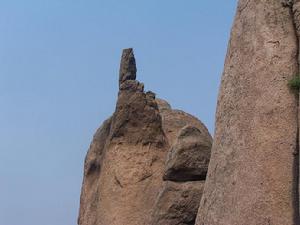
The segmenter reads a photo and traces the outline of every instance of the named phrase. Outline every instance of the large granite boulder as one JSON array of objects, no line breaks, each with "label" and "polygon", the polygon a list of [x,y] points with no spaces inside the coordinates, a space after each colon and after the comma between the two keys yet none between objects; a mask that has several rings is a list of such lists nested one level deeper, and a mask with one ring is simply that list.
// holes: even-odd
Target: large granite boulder
[{"label": "large granite boulder", "polygon": [[178,181],[178,182],[182,181],[205,180],[207,172],[210,157],[211,145],[211,140],[207,139],[206,135],[202,135],[201,131],[197,128],[193,126],[188,125],[181,129],[179,133],[176,141],[172,147],[170,151],[167,159],[165,171],[164,176],[164,180]]},{"label": "large granite boulder", "polygon": [[158,197],[158,199],[153,215],[153,220],[151,225],[194,225],[195,223],[196,216],[204,187],[204,181],[200,181],[186,182],[181,183],[168,181],[164,185]]}]

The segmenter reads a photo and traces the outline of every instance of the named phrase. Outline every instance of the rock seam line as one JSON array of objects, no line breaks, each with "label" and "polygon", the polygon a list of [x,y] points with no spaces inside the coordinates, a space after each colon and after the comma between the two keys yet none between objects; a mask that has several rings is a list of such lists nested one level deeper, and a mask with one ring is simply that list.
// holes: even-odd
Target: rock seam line
[{"label": "rock seam line", "polygon": [[[299,199],[300,201],[299,190],[300,186],[299,179],[299,171],[300,173],[299,166],[299,136],[299,118],[299,90],[298,90],[295,97],[296,99],[297,104],[296,115],[297,126],[296,137],[296,144],[294,153],[293,170],[293,188],[292,192],[293,196],[293,206],[294,210],[293,215],[294,224],[296,225],[300,225],[300,210]],[[296,53],[297,61],[297,70],[298,72],[297,76],[299,76],[299,60],[300,62],[299,55],[299,42],[300,40],[298,34],[296,19],[295,13],[293,5],[294,1],[290,2],[289,3],[290,12],[292,19],[297,45],[297,55]]]}]

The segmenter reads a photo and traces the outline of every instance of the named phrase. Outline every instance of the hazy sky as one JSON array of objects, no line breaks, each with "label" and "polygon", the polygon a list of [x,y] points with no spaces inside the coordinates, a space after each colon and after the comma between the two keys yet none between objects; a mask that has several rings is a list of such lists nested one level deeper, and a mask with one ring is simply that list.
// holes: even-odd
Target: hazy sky
[{"label": "hazy sky", "polygon": [[56,0],[0,0],[0,184],[0,225],[75,225],[77,218],[84,159],[93,134],[102,121],[110,115],[114,110],[117,95],[119,62],[122,48],[134,47],[138,69],[138,79],[145,83],[146,90],[152,90],[160,97],[168,100],[173,107],[185,110],[201,119],[213,133],[216,101],[230,30],[236,6],[236,0],[191,0],[187,1],[179,0]]}]

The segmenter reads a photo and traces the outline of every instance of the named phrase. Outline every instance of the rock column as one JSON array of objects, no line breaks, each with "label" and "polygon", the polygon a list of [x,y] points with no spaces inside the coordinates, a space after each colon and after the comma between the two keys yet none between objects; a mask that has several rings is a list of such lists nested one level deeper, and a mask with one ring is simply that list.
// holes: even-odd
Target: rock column
[{"label": "rock column", "polygon": [[239,0],[236,16],[231,34],[219,96],[216,117],[216,128],[212,150],[212,154],[203,196],[201,201],[196,225],[294,225],[300,223],[295,215],[299,212],[295,204],[297,176],[295,172],[295,157],[298,147],[297,138],[298,122],[298,100],[294,92],[290,90],[287,84],[290,79],[298,73],[298,46],[292,11],[277,0]]}]

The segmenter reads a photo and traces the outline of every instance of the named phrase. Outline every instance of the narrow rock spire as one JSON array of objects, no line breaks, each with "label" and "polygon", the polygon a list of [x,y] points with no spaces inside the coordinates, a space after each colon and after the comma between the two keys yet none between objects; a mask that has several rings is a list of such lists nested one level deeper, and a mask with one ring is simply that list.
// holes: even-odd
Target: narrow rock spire
[{"label": "narrow rock spire", "polygon": [[135,80],[136,78],[136,74],[137,70],[136,67],[136,63],[134,55],[133,50],[132,48],[128,48],[123,50],[121,62],[120,66],[119,79],[119,85],[120,87],[122,83],[127,80]]}]

